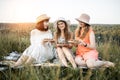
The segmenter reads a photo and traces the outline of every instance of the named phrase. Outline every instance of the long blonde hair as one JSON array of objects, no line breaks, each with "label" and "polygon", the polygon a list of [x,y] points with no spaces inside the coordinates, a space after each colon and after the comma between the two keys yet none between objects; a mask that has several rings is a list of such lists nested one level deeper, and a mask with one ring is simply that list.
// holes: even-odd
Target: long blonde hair
[{"label": "long blonde hair", "polygon": [[[81,38],[79,39],[84,39],[90,28],[90,25],[88,24],[86,24],[84,31],[82,35],[81,34],[82,27],[78,26],[75,32],[76,32],[76,36],[79,37]],[[81,36],[80,37],[80,35],[81,35]]]}]

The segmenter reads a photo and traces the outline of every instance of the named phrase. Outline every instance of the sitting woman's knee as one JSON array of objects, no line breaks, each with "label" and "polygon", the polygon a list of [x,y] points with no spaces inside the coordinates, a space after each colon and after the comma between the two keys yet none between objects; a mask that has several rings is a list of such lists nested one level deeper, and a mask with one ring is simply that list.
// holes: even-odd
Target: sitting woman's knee
[{"label": "sitting woman's knee", "polygon": [[78,57],[75,57],[75,62],[77,65],[79,61],[80,61]]},{"label": "sitting woman's knee", "polygon": [[94,68],[95,66],[94,67],[95,60],[91,60],[93,59],[89,60],[86,60],[87,67],[90,68]]},{"label": "sitting woman's knee", "polygon": [[75,63],[80,66],[85,65],[85,61],[81,59],[83,58],[79,57],[75,57]]}]

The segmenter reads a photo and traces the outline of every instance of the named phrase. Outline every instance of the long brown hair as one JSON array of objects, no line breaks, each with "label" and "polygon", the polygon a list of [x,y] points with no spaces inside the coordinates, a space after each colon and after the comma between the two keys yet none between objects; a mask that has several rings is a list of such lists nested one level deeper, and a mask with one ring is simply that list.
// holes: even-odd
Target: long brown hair
[{"label": "long brown hair", "polygon": [[[86,26],[82,35],[81,34],[82,27],[79,27],[79,25],[77,31],[76,29],[77,37],[79,37],[82,39],[85,38],[85,37],[88,32],[90,28],[90,25],[88,24],[84,25]],[[80,37],[80,35],[81,35],[81,36]]]},{"label": "long brown hair", "polygon": [[42,21],[38,23],[37,22],[35,28],[41,31],[48,31],[48,27],[46,30],[44,27],[44,23],[43,25],[44,21],[48,21],[50,20],[45,20],[43,21]]},{"label": "long brown hair", "polygon": [[[56,23],[57,26],[59,22],[64,22],[65,24],[64,32],[65,34],[65,40],[69,40],[71,37],[71,33],[69,29],[68,28],[69,26],[66,21],[60,20]],[[58,27],[58,25],[55,33],[56,35],[57,40],[59,38],[61,34],[61,31]]]}]

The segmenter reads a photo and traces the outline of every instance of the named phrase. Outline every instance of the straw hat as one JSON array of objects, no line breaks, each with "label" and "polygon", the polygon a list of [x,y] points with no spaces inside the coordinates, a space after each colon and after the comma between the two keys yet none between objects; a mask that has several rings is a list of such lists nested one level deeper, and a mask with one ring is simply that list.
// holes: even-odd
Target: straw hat
[{"label": "straw hat", "polygon": [[38,23],[44,20],[49,20],[51,18],[49,17],[45,14],[43,14],[39,16],[36,18],[36,23]]},{"label": "straw hat", "polygon": [[79,21],[89,24],[90,16],[87,14],[81,14],[79,18],[76,18],[77,21]]}]

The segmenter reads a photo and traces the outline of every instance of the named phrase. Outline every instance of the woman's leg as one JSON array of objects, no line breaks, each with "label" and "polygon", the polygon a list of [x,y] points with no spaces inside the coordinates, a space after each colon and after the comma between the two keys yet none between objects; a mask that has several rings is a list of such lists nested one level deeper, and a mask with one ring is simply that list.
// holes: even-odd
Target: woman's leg
[{"label": "woman's leg", "polygon": [[87,61],[86,59],[86,63],[89,69],[90,68],[98,68],[104,66],[106,64],[105,61],[103,61],[92,59],[88,59]]},{"label": "woman's leg", "polygon": [[33,63],[35,60],[34,58],[30,56],[27,60],[26,59],[25,65],[29,65]]},{"label": "woman's leg", "polygon": [[85,67],[87,66],[85,61],[84,61],[82,57],[78,56],[76,56],[75,59],[75,61],[78,66]]},{"label": "woman's leg", "polygon": [[70,50],[68,48],[64,47],[62,49],[65,55],[70,62],[75,69],[77,67],[72,55],[71,54]]},{"label": "woman's leg", "polygon": [[114,67],[115,65],[115,64],[109,61],[104,61],[92,59],[88,59],[86,62],[86,63],[89,68],[93,68],[106,67]]},{"label": "woman's leg", "polygon": [[21,65],[25,63],[28,58],[28,56],[24,55],[22,55],[17,61],[14,65],[14,67],[20,66]]},{"label": "woman's leg", "polygon": [[104,61],[105,64],[101,67],[114,67],[116,65],[112,62],[108,61]]},{"label": "woman's leg", "polygon": [[67,68],[68,66],[67,62],[63,53],[63,51],[60,47],[56,47],[58,48],[56,49],[58,54],[58,57],[61,59],[59,60],[63,63],[61,64],[64,64]]},{"label": "woman's leg", "polygon": [[85,60],[88,67],[89,68],[95,68],[103,66],[105,64],[104,61],[102,61],[98,60],[98,52],[95,50],[91,50],[91,51],[84,53],[83,58]]}]

